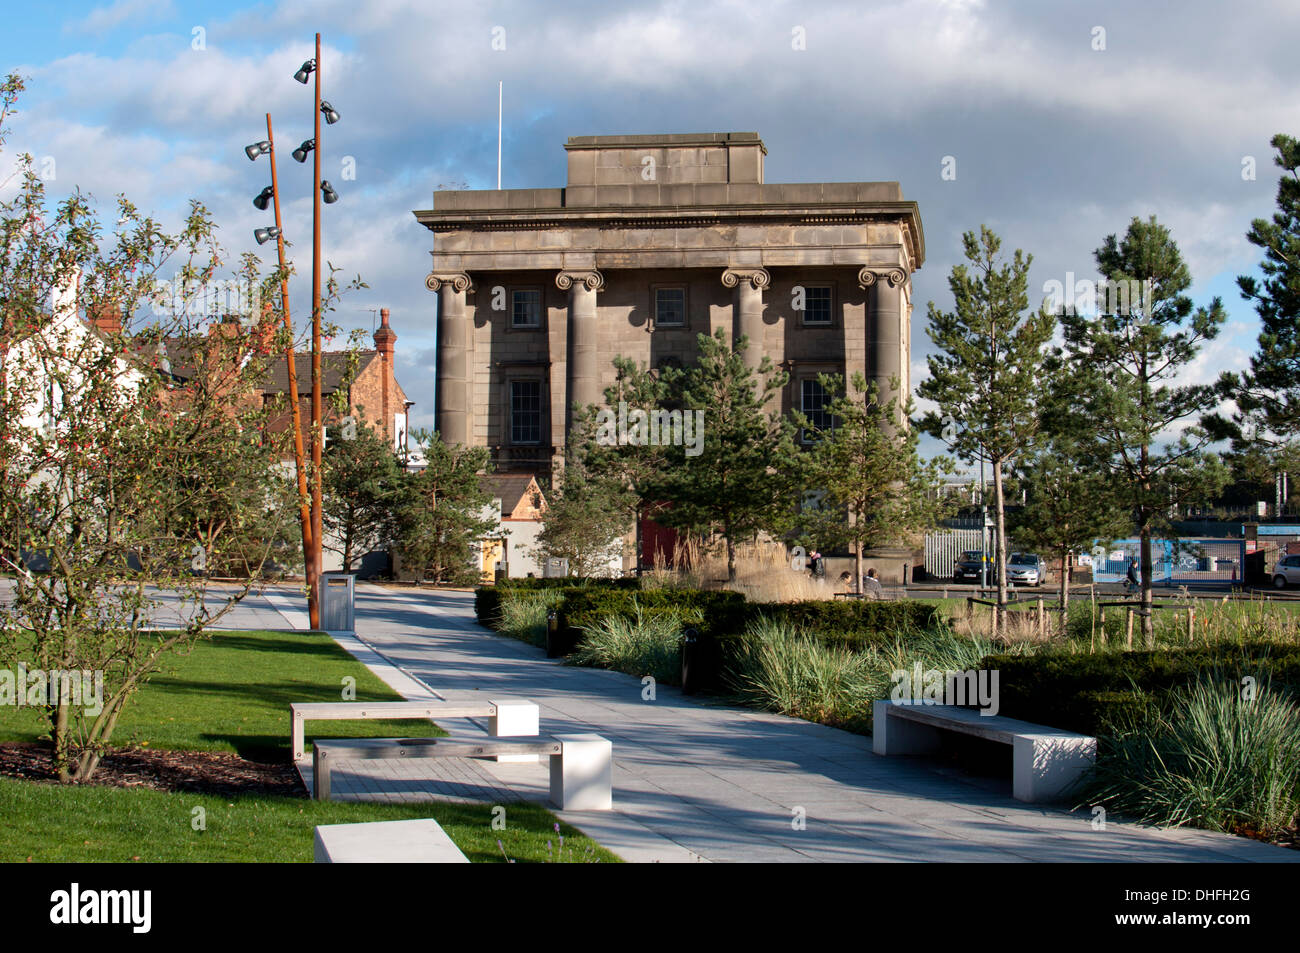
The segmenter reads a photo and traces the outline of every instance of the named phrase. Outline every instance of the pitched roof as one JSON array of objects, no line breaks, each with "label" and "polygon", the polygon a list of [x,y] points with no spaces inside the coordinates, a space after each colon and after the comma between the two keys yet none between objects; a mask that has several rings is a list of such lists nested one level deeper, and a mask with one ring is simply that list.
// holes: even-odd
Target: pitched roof
[{"label": "pitched roof", "polygon": [[[348,352],[326,351],[321,353],[322,379],[322,394],[329,394],[337,391],[347,370]],[[282,356],[271,362],[266,383],[263,388],[265,393],[287,393],[289,389],[287,364]],[[295,353],[295,367],[299,396],[311,395],[311,353]],[[374,350],[356,351],[358,358],[357,371],[359,375],[379,354]]]},{"label": "pitched roof", "polygon": [[496,473],[479,476],[480,486],[495,498],[500,498],[502,502],[501,508],[502,518],[508,518],[513,513],[535,482],[535,476],[531,474]]}]

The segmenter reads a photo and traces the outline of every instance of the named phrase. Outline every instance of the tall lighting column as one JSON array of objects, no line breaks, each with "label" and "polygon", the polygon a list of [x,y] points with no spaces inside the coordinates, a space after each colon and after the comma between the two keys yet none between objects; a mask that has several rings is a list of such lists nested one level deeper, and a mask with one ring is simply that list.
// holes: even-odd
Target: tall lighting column
[{"label": "tall lighting column", "polygon": [[[322,404],[320,284],[322,234],[321,219],[321,159],[322,155],[321,124],[322,71],[321,52],[321,34],[315,33],[315,92],[313,113],[314,119],[313,236],[312,305],[312,469],[312,531],[314,578],[313,586],[318,588],[322,569],[322,435],[323,419]],[[317,616],[311,623],[314,629],[320,627],[319,608],[317,599]]]}]

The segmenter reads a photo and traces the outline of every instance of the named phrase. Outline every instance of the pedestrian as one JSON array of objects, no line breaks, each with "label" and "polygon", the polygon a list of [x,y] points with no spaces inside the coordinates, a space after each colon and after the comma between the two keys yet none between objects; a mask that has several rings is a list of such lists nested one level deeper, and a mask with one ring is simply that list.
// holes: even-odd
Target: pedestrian
[{"label": "pedestrian", "polygon": [[862,581],[863,584],[862,589],[864,598],[875,600],[879,600],[883,598],[883,588],[878,578],[876,568],[869,568],[865,576]]},{"label": "pedestrian", "polygon": [[1127,591],[1131,593],[1137,591],[1140,587],[1140,580],[1137,560],[1134,556],[1130,558],[1126,576],[1127,584]]},{"label": "pedestrian", "polygon": [[825,572],[824,561],[821,553],[815,550],[809,554],[809,566],[812,577],[819,579],[824,578]]}]

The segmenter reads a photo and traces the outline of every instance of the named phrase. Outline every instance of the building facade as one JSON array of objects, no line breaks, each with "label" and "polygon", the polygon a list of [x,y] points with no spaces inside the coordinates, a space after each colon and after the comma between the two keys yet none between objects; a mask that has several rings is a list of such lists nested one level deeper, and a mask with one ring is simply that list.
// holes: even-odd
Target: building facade
[{"label": "building facade", "polygon": [[651,368],[693,362],[699,335],[722,330],[734,341],[742,334],[751,342],[745,358],[755,369],[764,356],[790,375],[780,410],[801,409],[815,416],[824,397],[815,379],[820,373],[861,374],[887,391],[892,380],[909,393],[911,276],[924,261],[924,239],[917,203],[904,200],[898,182],[766,184],[763,173],[766,148],[755,132],[690,135],[572,137],[567,141],[568,181],[562,188],[436,192],[433,209],[413,213],[435,236],[427,287],[437,295],[436,424],[444,442],[490,447],[496,470],[535,473],[545,482],[563,453],[575,405],[600,404],[615,375],[613,358],[623,355]]}]

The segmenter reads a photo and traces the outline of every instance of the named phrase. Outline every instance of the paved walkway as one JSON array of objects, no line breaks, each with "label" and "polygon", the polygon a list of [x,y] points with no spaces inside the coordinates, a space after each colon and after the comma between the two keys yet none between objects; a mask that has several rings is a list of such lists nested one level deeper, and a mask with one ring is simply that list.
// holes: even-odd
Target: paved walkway
[{"label": "paved walkway", "polygon": [[[641,681],[619,673],[565,666],[533,647],[489,632],[474,624],[471,593],[387,589],[363,584],[358,587],[357,634],[366,646],[349,646],[410,697],[420,697],[427,685],[445,698],[523,696],[541,705],[542,733],[597,732],[614,742],[614,811],[561,815],[628,861],[1129,861],[1152,862],[1215,861],[1297,862],[1300,853],[1239,838],[1194,830],[1163,831],[1112,821],[1094,831],[1090,814],[1029,805],[1011,799],[1009,781],[975,779],[927,762],[874,756],[869,738],[778,715],[711,704],[659,685],[655,701],[643,701]],[[402,800],[465,796],[501,804],[512,794],[527,800],[546,800],[547,765],[440,761],[356,763],[339,767],[337,787],[346,796]],[[301,597],[275,590],[250,599],[230,625],[241,623],[243,613],[275,608],[295,627],[306,627]],[[474,728],[450,720],[442,725],[455,735]]]}]

